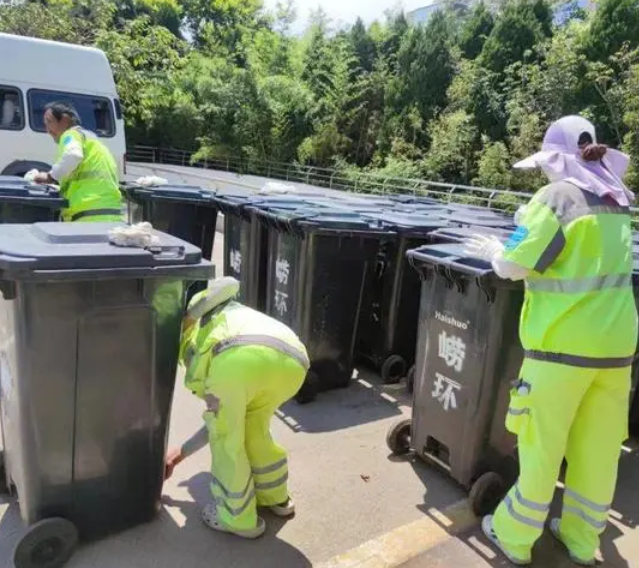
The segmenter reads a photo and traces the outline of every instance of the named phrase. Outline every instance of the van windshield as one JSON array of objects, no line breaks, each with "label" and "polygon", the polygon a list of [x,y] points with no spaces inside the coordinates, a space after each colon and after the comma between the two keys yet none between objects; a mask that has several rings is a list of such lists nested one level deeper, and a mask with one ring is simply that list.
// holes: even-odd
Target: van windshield
[{"label": "van windshield", "polygon": [[33,130],[40,132],[46,132],[43,115],[45,106],[52,102],[63,102],[71,105],[77,110],[82,122],[82,127],[93,132],[100,137],[113,137],[115,133],[115,122],[112,104],[109,99],[101,97],[51,91],[37,90],[33,89],[28,92],[30,124]]}]

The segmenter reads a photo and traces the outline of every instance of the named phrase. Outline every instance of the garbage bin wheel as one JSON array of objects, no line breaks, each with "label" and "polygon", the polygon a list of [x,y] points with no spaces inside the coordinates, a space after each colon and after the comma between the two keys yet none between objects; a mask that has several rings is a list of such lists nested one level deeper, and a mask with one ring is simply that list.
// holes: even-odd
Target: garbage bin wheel
[{"label": "garbage bin wheel", "polygon": [[68,561],[76,550],[78,542],[78,531],[74,524],[64,518],[50,518],[31,525],[27,532],[18,543],[14,552],[14,562],[15,568],[62,568]]},{"label": "garbage bin wheel", "polygon": [[388,431],[386,440],[388,447],[392,453],[397,456],[405,455],[409,453],[411,449],[411,437],[412,419],[403,419],[396,422]]},{"label": "garbage bin wheel", "polygon": [[6,472],[5,455],[4,450],[0,450],[0,494],[9,494],[9,488],[7,484]]},{"label": "garbage bin wheel", "polygon": [[309,371],[306,376],[304,383],[296,395],[295,400],[300,404],[307,404],[315,400],[320,390],[320,380],[318,375],[313,371]]},{"label": "garbage bin wheel", "polygon": [[505,494],[505,484],[503,478],[498,474],[494,472],[489,472],[482,475],[475,481],[470,490],[469,495],[469,500],[472,510],[478,517],[482,517],[493,512]]},{"label": "garbage bin wheel", "polygon": [[401,381],[406,375],[407,363],[400,355],[390,355],[384,362],[381,368],[381,378],[385,384],[395,384]]},{"label": "garbage bin wheel", "polygon": [[414,385],[415,375],[416,369],[414,364],[413,366],[411,366],[407,374],[406,379],[406,383],[407,389],[410,394],[413,394],[414,390]]}]

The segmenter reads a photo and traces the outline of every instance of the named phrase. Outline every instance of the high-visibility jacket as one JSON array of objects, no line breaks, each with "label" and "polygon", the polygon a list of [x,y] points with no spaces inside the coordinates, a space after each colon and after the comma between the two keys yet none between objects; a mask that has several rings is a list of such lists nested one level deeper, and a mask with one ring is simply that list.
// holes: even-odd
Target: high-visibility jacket
[{"label": "high-visibility jacket", "polygon": [[83,149],[84,159],[76,169],[69,175],[59,180],[61,193],[68,202],[68,207],[62,211],[62,217],[64,221],[113,221],[122,220],[122,198],[119,188],[119,180],[117,164],[110,152],[96,137],[80,128],[75,127],[68,130],[61,136],[58,146],[58,159],[63,155],[65,147],[70,138],[81,144]]},{"label": "high-visibility jacket", "polygon": [[[212,358],[228,349],[250,345],[259,345],[269,347],[286,354],[297,361],[307,370],[310,365],[306,349],[294,332],[284,324],[259,312],[232,300],[224,306],[204,316],[183,336],[180,351],[181,362],[186,366],[185,386],[200,398],[204,398],[204,389]],[[191,301],[196,301],[197,297]]]},{"label": "high-visibility jacket", "polygon": [[586,368],[620,368],[630,366],[637,346],[638,322],[632,282],[633,263],[630,209],[619,206],[614,200],[597,196],[567,181],[547,185],[535,195],[523,213],[518,227],[506,245],[504,258],[527,268],[532,272],[526,280],[525,299],[521,317],[520,336],[527,358]]}]

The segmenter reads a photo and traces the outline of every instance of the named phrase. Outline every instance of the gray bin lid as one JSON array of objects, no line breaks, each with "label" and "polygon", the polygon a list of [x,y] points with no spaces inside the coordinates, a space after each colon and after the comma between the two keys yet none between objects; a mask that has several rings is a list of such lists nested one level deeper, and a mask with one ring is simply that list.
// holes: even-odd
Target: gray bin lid
[{"label": "gray bin lid", "polygon": [[90,276],[92,272],[98,278],[97,271],[104,278],[133,271],[136,277],[154,276],[155,270],[167,268],[178,269],[203,268],[202,276],[205,280],[211,274],[212,264],[202,260],[201,250],[195,246],[163,233],[157,232],[161,242],[160,246],[149,249],[117,247],[109,243],[108,230],[123,224],[119,223],[37,223],[32,225],[16,224],[0,225],[0,278],[7,280],[26,279],[31,275],[45,272],[49,274],[69,272],[78,275],[85,273]]},{"label": "gray bin lid", "polygon": [[437,230],[432,233],[432,237],[435,242],[450,242],[455,243],[462,242],[476,234],[495,236],[500,239],[503,243],[507,242],[513,231],[504,228],[500,228],[481,226],[472,226],[470,227],[449,227]]},{"label": "gray bin lid", "polygon": [[20,202],[49,206],[53,208],[59,208],[65,205],[66,201],[62,199],[58,190],[51,186],[47,185],[31,184],[27,182],[22,178],[14,176],[0,176],[0,202]]},{"label": "gray bin lid", "polygon": [[161,186],[149,187],[134,184],[124,184],[121,186],[128,195],[134,199],[147,200],[166,200],[178,202],[193,203],[212,203],[216,194],[215,190],[193,185],[169,184]]},{"label": "gray bin lid", "polygon": [[435,214],[430,215],[425,212],[406,213],[404,212],[383,212],[374,214],[362,214],[362,217],[375,220],[381,223],[388,228],[401,233],[426,234],[448,226],[447,220]]},{"label": "gray bin lid", "polygon": [[479,226],[501,228],[515,227],[513,218],[505,215],[487,210],[476,210],[472,211],[456,210],[451,213],[448,217],[451,222],[467,226]]}]

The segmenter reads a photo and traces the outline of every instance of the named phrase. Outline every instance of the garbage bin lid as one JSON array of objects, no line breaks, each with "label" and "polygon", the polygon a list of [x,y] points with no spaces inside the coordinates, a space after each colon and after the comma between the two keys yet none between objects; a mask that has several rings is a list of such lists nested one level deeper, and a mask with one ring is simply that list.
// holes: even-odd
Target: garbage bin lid
[{"label": "garbage bin lid", "polygon": [[216,193],[215,190],[193,185],[188,185],[170,184],[154,187],[147,187],[134,184],[127,187],[127,190],[135,197],[147,199],[156,199],[176,201],[186,201],[211,202]]},{"label": "garbage bin lid", "polygon": [[384,212],[372,214],[363,214],[362,217],[373,219],[383,224],[392,230],[399,232],[411,232],[423,234],[428,233],[447,226],[448,222],[444,217],[435,215],[429,215],[424,211],[412,213],[400,212]]},{"label": "garbage bin lid", "polygon": [[433,198],[416,196],[410,195],[392,195],[389,199],[396,202],[410,204],[431,205],[442,205],[442,201],[439,201]]},{"label": "garbage bin lid", "polygon": [[469,211],[457,210],[452,212],[448,217],[451,222],[471,226],[502,227],[514,227],[514,220],[504,214],[491,211],[478,209],[478,210]]},{"label": "garbage bin lid", "polygon": [[295,225],[303,230],[310,232],[324,231],[333,232],[347,231],[368,232],[374,232],[378,233],[383,232],[391,233],[392,229],[375,219],[364,217],[360,212],[343,209],[320,209],[314,210],[306,209],[297,211],[302,217],[295,220]]},{"label": "garbage bin lid", "polygon": [[154,269],[155,267],[198,264],[202,260],[200,248],[163,233],[156,233],[160,239],[160,246],[149,249],[117,247],[109,243],[108,231],[122,223],[37,223],[32,225],[16,224],[0,225],[0,277],[11,280],[12,276],[38,271],[65,271],[102,270],[132,268]]},{"label": "garbage bin lid", "polygon": [[504,243],[509,239],[512,231],[503,228],[499,228],[482,226],[471,226],[469,227],[448,227],[436,230],[430,236],[437,242],[460,242],[465,240],[475,234],[489,235],[493,235],[497,237]]},{"label": "garbage bin lid", "polygon": [[66,202],[61,198],[58,190],[51,186],[45,185],[31,184],[27,182],[22,178],[11,176],[0,176],[0,202],[5,201],[21,201],[28,202],[39,205],[44,205],[59,208],[63,206]]}]

